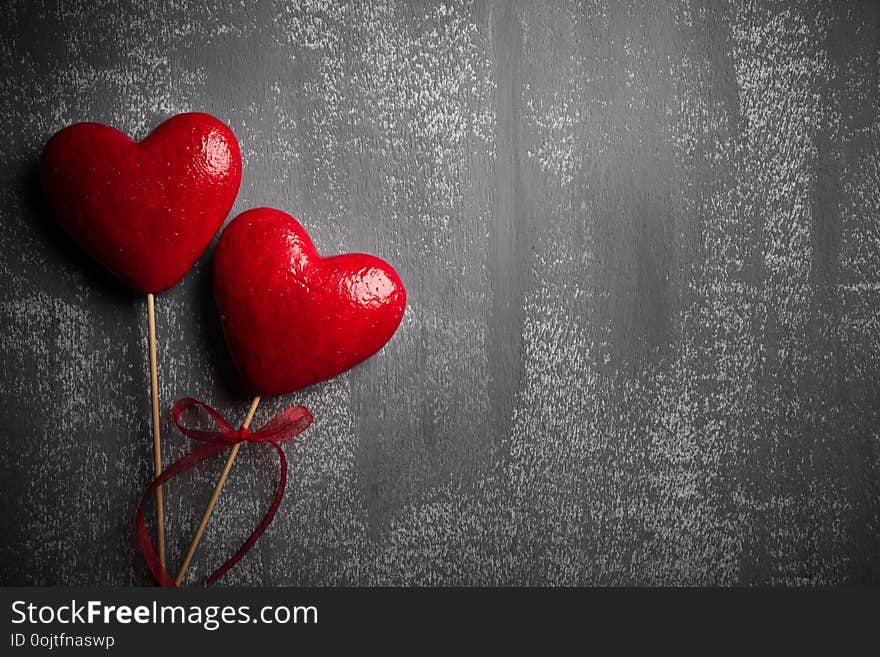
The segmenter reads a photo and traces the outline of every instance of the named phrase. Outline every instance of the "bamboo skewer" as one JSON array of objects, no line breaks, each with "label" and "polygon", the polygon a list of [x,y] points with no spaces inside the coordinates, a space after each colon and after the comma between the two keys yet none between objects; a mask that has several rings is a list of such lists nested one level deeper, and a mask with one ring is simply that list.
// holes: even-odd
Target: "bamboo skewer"
[{"label": "bamboo skewer", "polygon": [[[148,321],[149,363],[150,369],[152,409],[153,447],[155,476],[158,477],[162,471],[161,442],[158,391],[158,383],[154,296],[151,292],[147,296]],[[156,489],[157,538],[159,560],[164,569],[166,562],[163,497],[162,486]]]},{"label": "bamboo skewer", "polygon": [[[230,453],[201,518],[197,530],[175,579],[175,584],[180,585],[183,579],[203,534],[239,450],[241,443],[236,443]],[[249,428],[260,401],[260,396],[255,396],[252,401],[243,424],[243,428]]]}]

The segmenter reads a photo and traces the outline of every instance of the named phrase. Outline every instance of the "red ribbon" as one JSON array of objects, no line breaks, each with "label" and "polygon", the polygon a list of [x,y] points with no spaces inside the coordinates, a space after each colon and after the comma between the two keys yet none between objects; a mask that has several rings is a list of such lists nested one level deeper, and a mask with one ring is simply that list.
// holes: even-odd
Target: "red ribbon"
[{"label": "red ribbon", "polygon": [[[136,513],[137,539],[141,551],[153,575],[161,586],[175,587],[176,583],[160,562],[144,520],[144,505],[157,488],[169,480],[193,468],[208,459],[223,452],[244,441],[259,443],[266,442],[272,445],[279,457],[280,475],[274,498],[267,512],[255,530],[235,553],[206,579],[205,586],[210,585],[238,563],[256,542],[272,522],[283,497],[287,475],[287,460],[279,443],[297,436],[311,424],[314,416],[303,406],[290,407],[275,416],[259,429],[253,432],[244,427],[236,430],[214,409],[200,401],[190,398],[177,401],[171,411],[171,418],[179,431],[190,438],[204,443],[166,468],[150,485],[141,500]],[[205,409],[219,430],[200,430],[187,427],[181,424],[180,419],[184,412],[195,406]]]}]

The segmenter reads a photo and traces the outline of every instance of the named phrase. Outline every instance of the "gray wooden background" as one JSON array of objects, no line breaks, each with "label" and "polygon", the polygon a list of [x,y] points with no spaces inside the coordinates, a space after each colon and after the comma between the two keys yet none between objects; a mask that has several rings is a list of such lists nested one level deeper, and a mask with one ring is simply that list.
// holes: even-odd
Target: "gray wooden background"
[{"label": "gray wooden background", "polygon": [[[148,584],[149,578],[134,545],[133,512],[151,473],[145,300],[124,289],[76,250],[48,216],[37,178],[39,152],[51,133],[83,119],[109,123],[139,138],[172,113],[201,109],[226,120],[239,137],[246,168],[234,213],[259,205],[276,206],[300,218],[324,253],[368,250],[392,262],[407,285],[410,304],[399,332],[376,358],[336,380],[261,405],[256,422],[295,402],[311,407],[317,422],[296,444],[287,443],[291,481],[278,520],[225,584],[802,584],[880,582],[880,9],[873,3],[686,2],[412,3],[129,1],[45,2],[6,0],[0,10],[0,253],[0,433],[0,582],[7,584]],[[210,254],[178,286],[158,299],[162,411],[183,395],[199,396],[240,422],[247,407],[222,341],[210,287]],[[266,508],[277,472],[268,447],[243,450],[191,572],[204,575],[237,547]],[[217,461],[166,489],[171,563],[178,564],[221,463]],[[183,455],[189,442],[165,425],[166,458]]]}]

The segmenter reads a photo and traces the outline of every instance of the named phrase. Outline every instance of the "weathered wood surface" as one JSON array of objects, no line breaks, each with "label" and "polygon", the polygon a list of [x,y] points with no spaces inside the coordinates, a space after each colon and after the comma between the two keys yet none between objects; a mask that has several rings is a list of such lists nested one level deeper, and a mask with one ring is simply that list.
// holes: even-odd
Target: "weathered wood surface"
[{"label": "weathered wood surface", "polygon": [[[679,2],[428,3],[236,2],[43,2],[5,1],[0,36],[2,388],[0,582],[8,584],[144,584],[150,582],[135,547],[132,516],[151,473],[145,302],[96,268],[48,219],[35,174],[40,149],[53,131],[80,119],[109,123],[139,137],[172,113],[202,109],[227,121],[241,140],[246,172],[235,210],[273,205],[300,217],[323,252],[372,251],[396,265],[409,290],[409,307],[399,333],[375,359],[338,379],[260,407],[256,423],[290,403],[306,403],[318,420],[288,451],[291,482],[278,520],[244,562],[223,580],[229,584],[769,584],[880,582],[880,9],[873,3]],[[163,408],[181,396],[196,395],[237,419],[248,409],[219,333],[206,256],[178,287],[157,299]],[[204,574],[240,544],[268,504],[276,466],[268,450],[243,449],[191,571]],[[223,459],[165,490],[170,560],[178,564]],[[189,445],[165,426],[166,459],[180,456]]]}]

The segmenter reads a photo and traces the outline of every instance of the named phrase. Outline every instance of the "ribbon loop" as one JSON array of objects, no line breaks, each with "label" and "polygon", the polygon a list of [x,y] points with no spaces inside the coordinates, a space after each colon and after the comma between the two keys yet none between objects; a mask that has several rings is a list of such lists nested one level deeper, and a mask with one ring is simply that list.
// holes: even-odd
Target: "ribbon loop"
[{"label": "ribbon loop", "polygon": [[[186,436],[203,444],[170,465],[150,484],[139,504],[136,514],[137,539],[140,550],[151,572],[161,586],[175,587],[177,584],[160,562],[144,520],[144,506],[156,489],[167,481],[194,468],[204,461],[225,451],[242,442],[269,442],[279,457],[280,473],[275,494],[268,510],[256,528],[232,557],[206,578],[205,585],[210,585],[238,563],[256,542],[272,522],[283,498],[287,476],[287,460],[279,443],[297,436],[310,426],[314,416],[303,406],[290,407],[277,414],[259,429],[253,432],[243,426],[237,430],[217,411],[201,401],[191,398],[184,398],[175,403],[171,411],[171,419],[179,431]],[[218,430],[205,430],[195,429],[182,424],[181,419],[184,413],[193,408],[204,410],[213,421]]]}]

